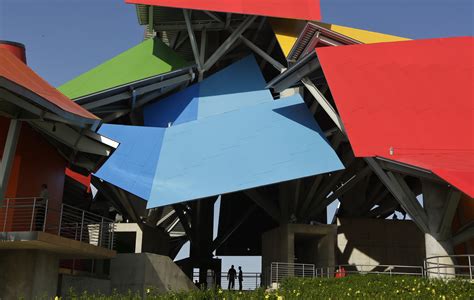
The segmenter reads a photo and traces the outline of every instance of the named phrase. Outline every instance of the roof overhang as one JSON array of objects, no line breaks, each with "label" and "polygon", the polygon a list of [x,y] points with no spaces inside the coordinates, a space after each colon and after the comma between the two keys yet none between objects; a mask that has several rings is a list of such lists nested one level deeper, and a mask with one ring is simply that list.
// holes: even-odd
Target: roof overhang
[{"label": "roof overhang", "polygon": [[319,0],[296,0],[290,1],[272,0],[268,0],[262,5],[261,1],[249,0],[242,0],[238,1],[232,0],[222,0],[218,1],[212,0],[125,0],[126,3],[176,8],[228,13],[276,17],[292,19],[313,20],[321,20],[321,14]]}]

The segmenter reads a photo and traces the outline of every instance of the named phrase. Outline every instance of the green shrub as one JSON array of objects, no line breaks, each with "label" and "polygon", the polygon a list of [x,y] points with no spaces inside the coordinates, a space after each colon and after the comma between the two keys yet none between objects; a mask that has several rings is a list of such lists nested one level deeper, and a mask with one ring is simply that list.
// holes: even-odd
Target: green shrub
[{"label": "green shrub", "polygon": [[[282,283],[280,289],[273,291],[267,291],[260,289],[249,291],[203,290],[199,290],[188,292],[172,292],[161,294],[151,289],[147,290],[147,299],[166,300],[231,300],[260,299],[279,300],[302,299],[461,299],[474,299],[474,282],[463,280],[444,280],[428,279],[410,276],[364,275],[357,275],[343,278],[289,278]],[[141,299],[138,295],[133,293],[121,294],[114,292],[111,296],[99,295],[92,295],[85,293],[78,295],[71,293],[68,299],[79,300],[99,299],[104,300],[136,300]]]}]

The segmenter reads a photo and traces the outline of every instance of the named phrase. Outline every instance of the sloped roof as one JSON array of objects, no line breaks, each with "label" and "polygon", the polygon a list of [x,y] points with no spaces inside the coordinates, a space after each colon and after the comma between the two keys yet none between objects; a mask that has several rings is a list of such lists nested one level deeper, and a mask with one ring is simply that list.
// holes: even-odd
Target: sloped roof
[{"label": "sloped roof", "polygon": [[474,89],[472,84],[474,77],[474,37],[460,37],[374,44],[319,48],[316,51],[356,157],[381,157],[430,170],[473,198],[474,196]]},{"label": "sloped roof", "polygon": [[181,68],[189,64],[181,58],[158,38],[149,39],[86,72],[57,88],[70,98],[74,99],[93,94],[133,82]]},{"label": "sloped roof", "polygon": [[248,189],[260,186],[339,170],[344,168],[337,155],[331,147],[300,96],[296,95],[276,101],[267,102],[166,128],[143,127],[118,125],[105,125],[101,127],[100,133],[120,141],[121,145],[98,172],[96,176],[147,200],[150,208]]},{"label": "sloped roof", "polygon": [[208,77],[204,80],[154,103],[144,107],[144,122],[146,126],[163,127],[168,127],[169,122],[174,125],[206,117],[252,105],[274,100],[269,90],[264,89],[266,84],[265,80],[253,55],[250,55],[232,64]]},{"label": "sloped roof", "polygon": [[252,15],[269,16],[294,19],[317,20],[321,20],[320,4],[320,0],[264,0],[266,1],[258,0],[179,0],[125,0],[126,3],[158,6],[189,9],[242,14]]},{"label": "sloped roof", "polygon": [[98,120],[96,116],[72,101],[48,83],[31,69],[26,64],[16,57],[9,51],[4,49],[0,49],[0,79],[6,80],[2,82],[2,87],[7,84],[11,87],[7,88],[15,90],[12,92],[18,93],[27,98],[43,102],[42,104],[52,109],[58,108],[62,111],[87,119]]},{"label": "sloped roof", "polygon": [[[298,20],[291,20],[275,18],[271,18],[270,22],[278,42],[285,56],[289,54],[306,24],[306,21]],[[341,34],[352,39],[360,42],[364,44],[409,40],[409,39],[397,36],[355,28],[354,28],[333,24],[318,22],[312,22],[327,29]]]}]

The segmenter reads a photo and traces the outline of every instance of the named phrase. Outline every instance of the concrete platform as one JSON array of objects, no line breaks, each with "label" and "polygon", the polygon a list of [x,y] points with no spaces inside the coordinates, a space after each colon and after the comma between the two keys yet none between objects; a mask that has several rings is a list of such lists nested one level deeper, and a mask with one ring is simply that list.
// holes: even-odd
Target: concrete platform
[{"label": "concrete platform", "polygon": [[84,242],[77,241],[53,234],[44,232],[0,232],[0,251],[7,250],[37,250],[55,253],[60,259],[73,258],[89,258],[106,259],[116,257],[116,251],[97,246]]}]

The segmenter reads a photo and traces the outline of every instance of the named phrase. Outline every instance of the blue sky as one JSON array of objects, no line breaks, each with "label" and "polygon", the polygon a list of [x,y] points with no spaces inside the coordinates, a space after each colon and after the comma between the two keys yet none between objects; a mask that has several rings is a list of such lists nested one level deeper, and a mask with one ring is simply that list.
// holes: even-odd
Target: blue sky
[{"label": "blue sky", "polygon": [[[26,44],[28,65],[56,87],[140,42],[143,37],[143,28],[138,25],[135,6],[126,4],[121,0],[0,0],[0,39],[16,41]],[[321,0],[323,15],[323,21],[343,25],[387,33],[416,39],[427,38],[473,35],[474,27],[474,0]],[[259,271],[260,261],[255,258],[228,258],[223,260],[223,269],[226,270],[231,264],[242,265],[245,271]],[[328,214],[332,215],[338,203],[334,203],[328,210]],[[185,247],[180,255],[184,256],[189,249]]]},{"label": "blue sky", "polygon": [[[0,0],[0,39],[17,41],[26,44],[29,65],[53,85],[57,86],[88,70],[107,59],[139,43],[143,36],[143,30],[138,24],[134,5],[125,4],[122,0]],[[472,35],[474,30],[473,20],[474,0],[321,0],[324,21],[413,38],[425,38]]]}]

